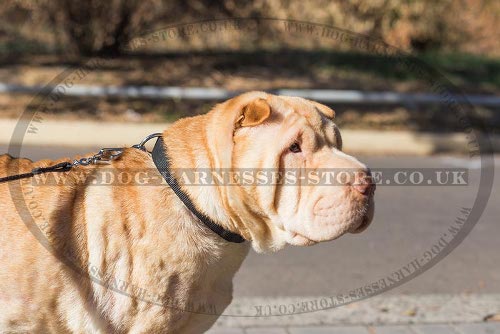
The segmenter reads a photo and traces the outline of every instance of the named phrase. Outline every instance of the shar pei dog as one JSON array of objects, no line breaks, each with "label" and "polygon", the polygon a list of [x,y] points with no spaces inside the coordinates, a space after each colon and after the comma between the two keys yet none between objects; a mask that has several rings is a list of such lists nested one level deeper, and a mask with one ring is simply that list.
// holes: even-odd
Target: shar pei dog
[{"label": "shar pei dog", "polygon": [[[0,209],[1,217],[0,254],[0,333],[200,333],[210,328],[232,299],[232,280],[251,247],[258,252],[278,251],[286,245],[305,246],[336,239],[346,233],[357,233],[369,226],[374,214],[374,186],[369,169],[355,158],[342,152],[342,137],[334,121],[334,111],[327,106],[302,98],[271,95],[263,92],[248,92],[219,104],[206,114],[177,120],[160,135],[152,153],[141,147],[126,148],[106,163],[79,164],[55,173],[34,173],[31,177],[0,183]],[[0,159],[0,177],[28,172],[70,160],[34,161],[3,155]],[[149,187],[137,179],[124,185],[113,183],[99,184],[97,175],[104,170],[145,176],[161,181]],[[323,170],[347,171],[337,184],[327,185],[318,182],[318,172]],[[207,176],[207,171],[228,172],[229,177]]]}]

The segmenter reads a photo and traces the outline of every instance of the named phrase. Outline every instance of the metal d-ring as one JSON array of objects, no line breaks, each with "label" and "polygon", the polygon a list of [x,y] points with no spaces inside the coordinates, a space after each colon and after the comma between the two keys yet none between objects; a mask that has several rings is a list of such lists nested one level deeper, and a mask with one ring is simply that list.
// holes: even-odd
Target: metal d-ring
[{"label": "metal d-ring", "polygon": [[[102,148],[94,155],[90,157],[85,157],[78,160],[74,160],[71,164],[73,167],[78,165],[83,166],[87,166],[87,165],[100,163],[109,164],[113,160],[121,156],[125,148]],[[144,138],[140,143],[132,146],[133,147],[145,151],[147,151],[144,145],[150,140],[154,138],[159,137],[163,134],[160,133],[153,133]]]},{"label": "metal d-ring", "polygon": [[146,137],[138,144],[133,145],[132,147],[145,151],[146,151],[145,144],[150,140],[157,137],[161,137],[162,135],[162,133],[155,133],[151,134]]}]

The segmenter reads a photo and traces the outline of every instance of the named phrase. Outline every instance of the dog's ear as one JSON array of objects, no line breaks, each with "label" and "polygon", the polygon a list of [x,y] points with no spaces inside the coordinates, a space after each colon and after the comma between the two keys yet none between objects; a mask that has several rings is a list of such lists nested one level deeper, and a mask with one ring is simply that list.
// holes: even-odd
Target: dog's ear
[{"label": "dog's ear", "polygon": [[260,124],[266,120],[270,116],[271,112],[271,108],[265,99],[259,98],[251,102],[243,108],[241,114],[237,120],[235,126],[236,128],[250,126],[254,126]]},{"label": "dog's ear", "polygon": [[331,119],[334,119],[335,117],[335,111],[327,106],[314,101],[311,101],[314,105],[320,112],[326,116]]}]

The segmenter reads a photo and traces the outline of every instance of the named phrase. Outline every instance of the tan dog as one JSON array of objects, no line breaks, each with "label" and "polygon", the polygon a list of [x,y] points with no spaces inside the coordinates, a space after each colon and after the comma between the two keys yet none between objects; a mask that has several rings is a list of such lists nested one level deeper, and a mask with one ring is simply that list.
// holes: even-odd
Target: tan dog
[{"label": "tan dog", "polygon": [[[300,98],[276,96],[260,92],[250,92],[219,104],[209,114],[179,120],[163,133],[172,171],[178,168],[237,168],[254,169],[271,168],[275,170],[333,168],[357,170],[355,180],[340,186],[259,186],[255,184],[206,186],[192,185],[183,189],[197,208],[225,229],[241,235],[248,242],[240,243],[227,242],[204,225],[193,215],[166,184],[161,186],[93,186],[75,177],[81,171],[88,177],[108,166],[94,165],[77,167],[66,173],[67,181],[59,186],[34,186],[31,179],[0,184],[2,230],[0,236],[0,332],[52,333],[196,333],[206,331],[218,317],[202,313],[220,314],[232,299],[232,279],[252,245],[258,252],[279,250],[287,244],[308,245],[337,238],[347,232],[358,232],[366,228],[373,216],[373,190],[367,168],[356,159],[341,152],[341,137],[333,121],[334,112],[326,106]],[[111,168],[132,171],[156,168],[149,153],[131,147],[111,163]],[[0,156],[0,177],[29,171],[34,167],[51,165],[56,162],[46,160],[37,162]]]}]

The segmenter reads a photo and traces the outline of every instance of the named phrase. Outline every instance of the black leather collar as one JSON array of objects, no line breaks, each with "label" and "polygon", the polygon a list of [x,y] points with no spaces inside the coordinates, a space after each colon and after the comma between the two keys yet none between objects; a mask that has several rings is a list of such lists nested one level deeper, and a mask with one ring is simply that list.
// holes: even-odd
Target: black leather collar
[{"label": "black leather collar", "polygon": [[215,222],[209,217],[196,209],[194,203],[190,200],[188,195],[181,189],[177,181],[170,172],[170,166],[169,159],[165,150],[165,146],[162,137],[158,137],[152,153],[152,157],[156,167],[160,173],[174,192],[190,211],[203,223],[211,230],[227,241],[235,243],[241,243],[245,241],[243,237],[224,228]]}]

